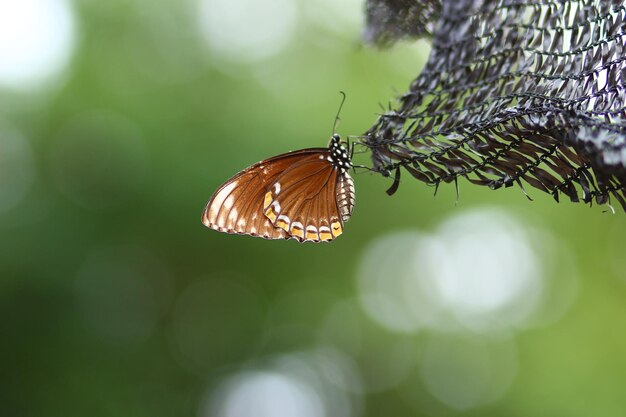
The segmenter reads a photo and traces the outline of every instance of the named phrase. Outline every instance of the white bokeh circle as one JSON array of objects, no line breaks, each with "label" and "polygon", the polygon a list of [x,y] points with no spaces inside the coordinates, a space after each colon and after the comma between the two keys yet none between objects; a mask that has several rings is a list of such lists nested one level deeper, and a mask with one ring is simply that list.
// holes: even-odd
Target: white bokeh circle
[{"label": "white bokeh circle", "polygon": [[426,328],[436,328],[441,330],[464,329],[482,332],[506,330],[524,325],[538,309],[544,287],[543,261],[531,243],[531,236],[516,218],[500,210],[487,208],[461,213],[447,220],[432,234],[413,232],[393,233],[375,240],[364,253],[357,272],[360,304],[370,317],[390,330],[407,333]]},{"label": "white bokeh circle", "polygon": [[55,77],[65,69],[73,53],[76,37],[76,24],[71,5],[67,0],[0,0],[0,87],[20,90],[35,88]]},{"label": "white bokeh circle", "polygon": [[254,62],[268,58],[278,53],[288,45],[297,27],[297,2],[293,0],[266,0],[262,1],[252,0],[200,0],[198,17],[201,32],[209,47],[221,57],[231,61],[244,62]]}]

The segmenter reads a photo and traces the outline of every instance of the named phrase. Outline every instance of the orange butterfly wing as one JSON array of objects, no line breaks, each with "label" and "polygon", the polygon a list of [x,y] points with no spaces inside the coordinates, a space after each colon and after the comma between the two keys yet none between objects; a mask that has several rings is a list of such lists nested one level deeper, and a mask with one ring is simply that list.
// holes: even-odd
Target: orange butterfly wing
[{"label": "orange butterfly wing", "polygon": [[287,239],[294,237],[281,228],[275,227],[268,217],[264,216],[264,200],[268,189],[278,177],[299,161],[310,159],[311,156],[326,152],[326,148],[309,148],[280,155],[257,163],[245,169],[221,185],[210,199],[202,215],[202,223],[206,226],[217,231],[262,237],[268,239]]},{"label": "orange butterfly wing", "polygon": [[350,216],[354,202],[354,196],[352,180],[347,172],[333,165],[329,159],[331,152],[327,151],[318,155],[314,155],[291,166],[285,172],[278,176],[265,195],[263,207],[263,212],[271,221],[274,225],[302,242],[307,241],[317,242],[330,241],[343,233],[343,224]]}]

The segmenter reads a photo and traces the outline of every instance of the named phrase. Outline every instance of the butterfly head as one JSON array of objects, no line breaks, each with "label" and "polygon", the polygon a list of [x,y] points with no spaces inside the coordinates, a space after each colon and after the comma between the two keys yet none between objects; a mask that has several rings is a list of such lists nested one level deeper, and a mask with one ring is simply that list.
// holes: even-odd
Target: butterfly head
[{"label": "butterfly head", "polygon": [[329,146],[330,154],[330,158],[332,159],[332,163],[339,169],[343,171],[349,170],[352,166],[350,153],[342,143],[340,135],[335,133],[331,138]]}]

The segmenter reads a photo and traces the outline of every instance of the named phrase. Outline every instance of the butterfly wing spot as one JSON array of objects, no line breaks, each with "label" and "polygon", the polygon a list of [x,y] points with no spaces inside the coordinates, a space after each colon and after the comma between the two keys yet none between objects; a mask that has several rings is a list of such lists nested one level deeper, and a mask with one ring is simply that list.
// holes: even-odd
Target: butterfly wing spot
[{"label": "butterfly wing spot", "polygon": [[264,213],[267,218],[274,224],[276,223],[277,217],[281,210],[281,206],[280,205],[277,201],[273,201],[265,210]]},{"label": "butterfly wing spot", "polygon": [[239,218],[239,214],[238,210],[234,207],[230,210],[230,212],[226,220],[226,224],[225,225],[227,229],[227,230],[232,231],[236,229],[237,218],[238,219]]},{"label": "butterfly wing spot", "polygon": [[237,221],[237,225],[236,225],[238,230],[242,230],[245,229],[246,223],[246,219],[243,217],[242,217]]},{"label": "butterfly wing spot", "polygon": [[[222,208],[238,185],[239,184],[235,181],[231,183],[221,187],[215,194],[203,212],[202,223],[206,226],[215,229],[223,225],[223,217],[219,216]],[[231,208],[234,200],[230,200]]]},{"label": "butterfly wing spot", "polygon": [[303,225],[299,222],[293,222],[288,232],[293,236],[297,237],[300,241],[304,240],[304,229]]},{"label": "butterfly wing spot", "polygon": [[284,230],[287,231],[289,230],[290,218],[282,214],[278,216],[276,221],[275,226]]},{"label": "butterfly wing spot", "polygon": [[275,213],[273,211],[273,207],[269,207],[264,213],[267,218],[273,223],[275,223],[277,217]]},{"label": "butterfly wing spot", "polygon": [[224,208],[229,209],[231,209],[233,206],[235,199],[233,195],[231,194],[226,199],[223,204]]},{"label": "butterfly wing spot", "polygon": [[281,189],[280,181],[279,183],[278,181],[274,184],[273,189],[274,187],[274,194],[278,195],[280,193]]},{"label": "butterfly wing spot", "polygon": [[272,224],[276,224],[280,208],[280,204],[274,200],[273,195],[271,190],[265,194],[263,208],[263,214],[269,219]]},{"label": "butterfly wing spot", "polygon": [[343,232],[341,224],[339,222],[335,222],[331,224],[332,235],[335,237],[336,237],[342,234]]},{"label": "butterfly wing spot", "polygon": [[325,241],[329,241],[333,239],[330,228],[326,226],[321,226],[319,229],[319,236],[320,240]]},{"label": "butterfly wing spot", "polygon": [[265,210],[267,209],[272,202],[273,200],[272,192],[270,191],[268,191],[265,195],[264,199],[263,208]]},{"label": "butterfly wing spot", "polygon": [[320,239],[317,228],[312,225],[310,225],[306,227],[306,231],[305,236],[306,240],[317,241],[321,240]]}]

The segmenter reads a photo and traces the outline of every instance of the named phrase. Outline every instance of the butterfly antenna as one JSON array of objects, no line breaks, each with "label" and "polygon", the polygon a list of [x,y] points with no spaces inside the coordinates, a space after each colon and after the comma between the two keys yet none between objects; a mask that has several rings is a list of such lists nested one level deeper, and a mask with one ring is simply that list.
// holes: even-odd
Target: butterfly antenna
[{"label": "butterfly antenna", "polygon": [[342,94],[342,99],[335,118],[332,131],[332,134],[335,134],[337,126],[340,120],[340,113],[342,109],[344,103],[346,99],[346,95],[344,91],[340,91],[341,96]]}]

